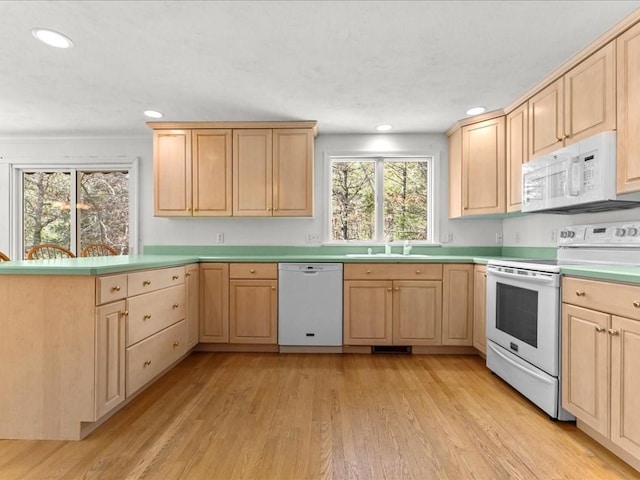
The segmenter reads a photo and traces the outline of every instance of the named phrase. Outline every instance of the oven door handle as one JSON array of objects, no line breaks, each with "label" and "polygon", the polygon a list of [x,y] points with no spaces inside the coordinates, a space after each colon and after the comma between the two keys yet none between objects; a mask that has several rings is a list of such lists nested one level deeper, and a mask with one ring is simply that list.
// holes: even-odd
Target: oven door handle
[{"label": "oven door handle", "polygon": [[532,283],[545,284],[550,284],[554,283],[555,279],[552,273],[550,276],[546,276],[539,274],[535,276],[527,276],[516,274],[509,273],[493,270],[488,267],[487,271],[488,275],[493,276],[504,278],[515,279]]},{"label": "oven door handle", "polygon": [[541,375],[534,371],[526,368],[511,359],[507,356],[501,352],[494,346],[490,343],[488,343],[488,347],[492,349],[495,354],[499,356],[505,361],[514,367],[522,371],[528,375],[532,376],[545,383],[553,384],[554,382],[545,376]]}]

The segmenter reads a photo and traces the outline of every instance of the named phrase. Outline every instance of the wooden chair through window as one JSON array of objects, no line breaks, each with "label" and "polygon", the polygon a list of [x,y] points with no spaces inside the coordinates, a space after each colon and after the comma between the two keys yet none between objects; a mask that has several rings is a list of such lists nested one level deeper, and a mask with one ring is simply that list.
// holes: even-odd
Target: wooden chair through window
[{"label": "wooden chair through window", "polygon": [[7,255],[0,251],[0,261],[10,261],[10,259]]},{"label": "wooden chair through window", "polygon": [[27,252],[27,259],[43,259],[66,258],[75,258],[75,255],[68,249],[64,247],[58,245],[52,244],[41,244],[33,247]]},{"label": "wooden chair through window", "polygon": [[86,245],[82,250],[80,254],[81,257],[111,256],[119,255],[115,249],[110,246],[105,244],[96,243]]}]

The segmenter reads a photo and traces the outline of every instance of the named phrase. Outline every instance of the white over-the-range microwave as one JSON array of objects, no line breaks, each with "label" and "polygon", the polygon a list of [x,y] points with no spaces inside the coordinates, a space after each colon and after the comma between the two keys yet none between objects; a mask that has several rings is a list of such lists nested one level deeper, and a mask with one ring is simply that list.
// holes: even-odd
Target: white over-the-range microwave
[{"label": "white over-the-range microwave", "polygon": [[522,212],[571,213],[587,213],[640,207],[640,193],[618,196],[616,192],[616,131],[607,131],[585,139],[547,155],[535,158],[522,166]]}]

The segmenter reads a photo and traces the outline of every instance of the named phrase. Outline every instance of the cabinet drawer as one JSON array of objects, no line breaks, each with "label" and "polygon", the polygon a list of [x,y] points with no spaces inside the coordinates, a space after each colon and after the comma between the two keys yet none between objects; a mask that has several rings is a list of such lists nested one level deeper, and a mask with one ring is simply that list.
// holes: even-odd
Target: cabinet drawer
[{"label": "cabinet drawer", "polygon": [[344,264],[344,280],[354,279],[359,280],[373,279],[394,280],[442,280],[442,264],[389,264],[381,263],[379,264]]},{"label": "cabinet drawer", "polygon": [[127,275],[114,275],[110,276],[105,276],[97,277],[96,282],[96,304],[99,305],[126,298],[128,290],[127,285]]},{"label": "cabinet drawer", "polygon": [[183,320],[127,349],[126,354],[126,368],[127,372],[126,383],[126,393],[127,397],[134,393],[181,357],[185,352],[186,339],[187,335],[186,322]]},{"label": "cabinet drawer", "polygon": [[277,264],[273,263],[230,263],[229,278],[248,279],[277,279]]},{"label": "cabinet drawer", "polygon": [[183,284],[185,271],[184,267],[173,267],[164,269],[150,270],[132,273],[128,275],[128,294],[130,297],[144,293],[150,292],[176,285]]},{"label": "cabinet drawer", "polygon": [[127,346],[130,346],[147,337],[185,318],[186,307],[185,302],[185,284],[130,298],[128,302],[127,337]]},{"label": "cabinet drawer", "polygon": [[581,279],[568,277],[564,277],[562,287],[562,302],[587,308],[630,318],[640,320],[640,286],[629,285],[595,281]]}]

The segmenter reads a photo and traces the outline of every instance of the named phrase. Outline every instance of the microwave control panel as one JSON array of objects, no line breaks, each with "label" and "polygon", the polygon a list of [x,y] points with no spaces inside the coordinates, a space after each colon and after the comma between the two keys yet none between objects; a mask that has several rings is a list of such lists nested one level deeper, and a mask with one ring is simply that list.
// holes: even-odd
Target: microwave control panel
[{"label": "microwave control panel", "polygon": [[640,222],[629,221],[631,222],[624,222],[567,226],[558,228],[557,235],[558,244],[561,246],[622,246],[640,246]]}]

